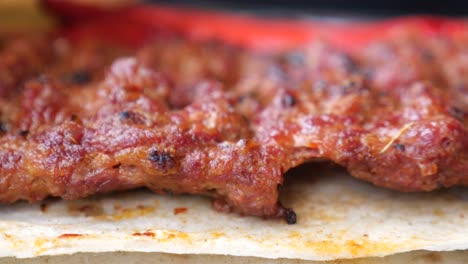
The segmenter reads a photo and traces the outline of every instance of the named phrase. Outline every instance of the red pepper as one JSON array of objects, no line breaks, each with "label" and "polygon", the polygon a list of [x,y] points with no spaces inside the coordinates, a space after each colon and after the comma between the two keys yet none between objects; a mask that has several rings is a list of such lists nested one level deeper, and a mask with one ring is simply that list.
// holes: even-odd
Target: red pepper
[{"label": "red pepper", "polygon": [[370,42],[387,37],[397,31],[409,28],[427,35],[440,34],[452,37],[467,35],[468,31],[468,25],[467,20],[437,17],[406,17],[377,22],[341,22],[333,23],[316,20],[299,20],[271,19],[221,12],[194,10],[151,5],[138,5],[115,11],[95,9],[90,7],[78,6],[65,1],[57,0],[44,0],[47,9],[52,10],[66,21],[65,34],[72,38],[98,37],[133,45],[139,45],[151,38],[163,34],[177,34],[190,39],[199,40],[209,40],[216,39],[227,43],[264,51],[276,51],[288,49],[303,45],[314,39],[322,39],[344,49],[352,50],[361,48]]}]

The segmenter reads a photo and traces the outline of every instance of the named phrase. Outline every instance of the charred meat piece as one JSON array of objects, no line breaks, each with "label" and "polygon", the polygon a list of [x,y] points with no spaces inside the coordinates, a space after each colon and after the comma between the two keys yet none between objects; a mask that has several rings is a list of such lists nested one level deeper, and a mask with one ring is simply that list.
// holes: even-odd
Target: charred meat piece
[{"label": "charred meat piece", "polygon": [[[87,63],[67,64],[67,59],[84,50],[70,51],[49,64],[46,78],[34,78],[19,89],[12,89],[8,94],[10,103],[2,107],[2,131],[0,139],[0,201],[6,203],[22,200],[37,201],[49,196],[77,199],[94,194],[144,187],[159,193],[189,193],[211,196],[215,209],[265,217],[282,217],[292,224],[296,219],[295,211],[283,207],[278,201],[279,189],[286,171],[305,162],[327,159],[347,168],[351,175],[384,187],[404,191],[425,191],[456,185],[468,185],[468,140],[466,90],[459,87],[468,82],[463,70],[468,62],[455,55],[467,53],[460,44],[446,45],[439,41],[420,43],[418,39],[409,38],[395,44],[390,41],[358,54],[346,54],[323,43],[314,43],[303,49],[283,54],[263,55],[219,44],[197,44],[185,41],[160,40],[142,49],[133,51],[135,57],[113,59],[128,52],[116,53],[103,57],[89,53]],[[425,48],[420,55],[409,56],[405,49]],[[71,78],[61,78],[65,72]]]}]

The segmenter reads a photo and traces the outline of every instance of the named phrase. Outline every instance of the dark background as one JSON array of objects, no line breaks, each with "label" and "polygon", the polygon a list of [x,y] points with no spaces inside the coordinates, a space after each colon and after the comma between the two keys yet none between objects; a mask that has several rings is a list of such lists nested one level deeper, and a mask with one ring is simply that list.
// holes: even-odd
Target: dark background
[{"label": "dark background", "polygon": [[393,1],[375,0],[291,0],[287,1],[283,0],[237,0],[233,1],[223,0],[173,0],[169,1],[159,0],[148,1],[149,2],[162,3],[174,5],[178,5],[208,9],[222,9],[239,11],[254,12],[263,15],[272,15],[281,14],[287,16],[305,16],[310,15],[314,16],[329,15],[341,15],[379,17],[402,15],[419,15],[424,14],[452,16],[463,16],[468,17],[468,0],[463,1],[447,0],[440,1],[422,0]]}]

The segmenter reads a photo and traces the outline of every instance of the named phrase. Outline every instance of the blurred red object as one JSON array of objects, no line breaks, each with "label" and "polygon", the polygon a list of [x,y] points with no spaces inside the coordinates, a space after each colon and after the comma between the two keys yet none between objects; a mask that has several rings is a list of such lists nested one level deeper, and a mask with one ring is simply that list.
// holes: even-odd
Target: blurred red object
[{"label": "blurred red object", "polygon": [[374,22],[340,22],[334,23],[317,20],[301,20],[271,19],[221,12],[185,9],[154,5],[126,5],[113,9],[73,1],[51,0],[43,0],[44,7],[63,20],[65,26],[65,34],[72,38],[98,37],[133,45],[138,45],[159,34],[176,34],[195,40],[218,40],[231,44],[264,51],[276,51],[288,49],[303,45],[314,39],[323,39],[339,47],[350,51],[361,48],[369,42],[384,38],[401,30],[413,30],[427,35],[440,34],[450,37],[466,37],[468,30],[468,20],[438,17],[406,17]]},{"label": "blurred red object", "polygon": [[70,22],[78,20],[87,19],[95,17],[99,17],[104,15],[124,9],[140,1],[132,0],[103,0],[99,1],[87,0],[41,0],[41,3],[45,9],[64,22]]}]

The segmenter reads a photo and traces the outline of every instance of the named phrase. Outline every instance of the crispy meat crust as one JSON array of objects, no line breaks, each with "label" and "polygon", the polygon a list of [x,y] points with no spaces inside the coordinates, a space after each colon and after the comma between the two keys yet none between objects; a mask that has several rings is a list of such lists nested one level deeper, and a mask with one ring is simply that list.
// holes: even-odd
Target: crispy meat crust
[{"label": "crispy meat crust", "polygon": [[307,161],[330,160],[347,168],[351,175],[384,187],[405,191],[426,191],[456,185],[468,185],[467,78],[468,53],[466,41],[442,39],[422,40],[411,34],[376,44],[358,54],[345,54],[322,43],[315,43],[299,51],[266,56],[216,44],[197,44],[176,40],[158,41],[137,51],[110,48],[94,43],[71,47],[61,39],[48,46],[28,40],[22,49],[14,49],[5,44],[0,56],[0,65],[4,74],[0,76],[2,135],[0,139],[0,201],[6,203],[22,200],[37,201],[49,196],[76,199],[99,193],[130,189],[144,186],[158,193],[186,193],[212,196],[217,209],[268,217],[283,217],[290,223],[296,222],[294,212],[281,206],[277,200],[285,171]]}]

